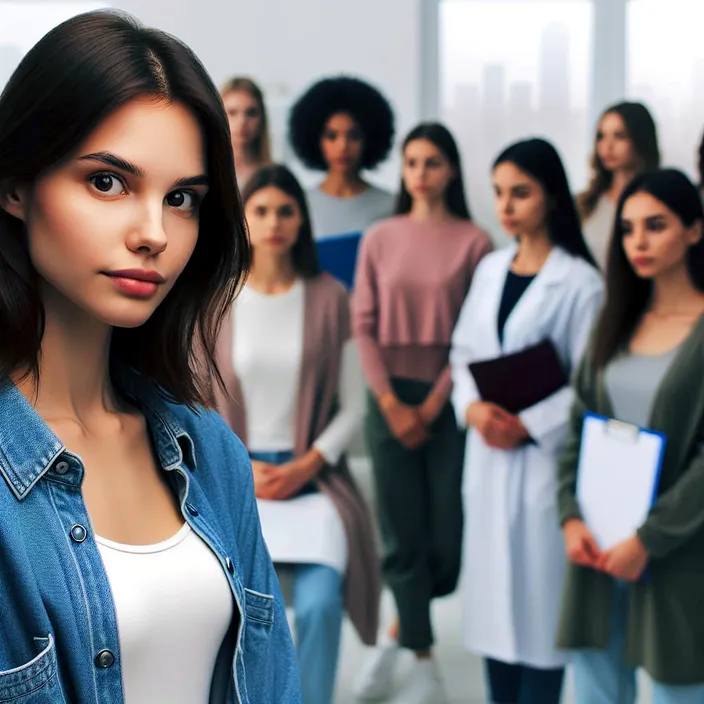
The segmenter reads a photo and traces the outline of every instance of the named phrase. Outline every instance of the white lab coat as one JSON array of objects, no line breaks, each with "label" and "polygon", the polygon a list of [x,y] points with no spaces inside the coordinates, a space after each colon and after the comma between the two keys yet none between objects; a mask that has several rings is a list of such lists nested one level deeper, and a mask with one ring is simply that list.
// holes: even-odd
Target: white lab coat
[{"label": "white lab coat", "polygon": [[[478,432],[471,430],[467,436],[463,488],[465,517],[463,598],[464,606],[464,641],[468,650],[508,663],[518,663],[538,668],[561,667],[568,659],[554,647],[565,563],[564,548],[556,505],[556,459],[565,436],[569,410],[573,399],[573,389],[566,387],[518,415],[537,444],[510,451],[489,449]],[[517,250],[514,245],[486,256],[479,265],[453,334],[451,356],[453,384],[452,401],[459,426],[464,429],[466,408],[480,398],[467,364],[516,352],[550,337],[569,373],[578,365],[602,300],[603,285],[599,271],[555,246],[539,273],[526,290],[505,322],[503,345],[499,342],[497,324],[499,307],[508,270]]]}]

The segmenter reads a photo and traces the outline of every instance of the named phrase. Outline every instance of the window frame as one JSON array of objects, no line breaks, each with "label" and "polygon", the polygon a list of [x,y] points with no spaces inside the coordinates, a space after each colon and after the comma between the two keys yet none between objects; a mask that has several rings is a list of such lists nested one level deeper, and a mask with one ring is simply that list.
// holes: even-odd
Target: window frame
[{"label": "window frame", "polygon": [[[594,124],[605,107],[623,99],[626,91],[626,7],[629,0],[591,0],[594,7],[594,22],[590,93],[588,111],[591,120]],[[440,6],[442,2],[472,2],[476,0],[419,0],[420,29],[419,76],[420,85],[419,96],[419,114],[422,120],[438,119],[440,112],[440,92],[439,87],[441,83]],[[571,2],[575,0],[552,0],[556,2]],[[500,3],[505,0],[493,0]]]}]

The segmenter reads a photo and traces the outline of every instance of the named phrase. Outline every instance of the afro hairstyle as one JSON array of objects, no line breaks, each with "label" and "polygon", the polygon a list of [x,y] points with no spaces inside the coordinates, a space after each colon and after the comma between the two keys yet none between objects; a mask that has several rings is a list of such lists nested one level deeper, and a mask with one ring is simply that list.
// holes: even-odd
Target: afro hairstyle
[{"label": "afro hairstyle", "polygon": [[364,147],[360,165],[362,169],[373,169],[387,157],[392,147],[394,134],[394,115],[389,103],[379,91],[364,81],[352,77],[341,76],[323,79],[311,86],[292,107],[289,118],[289,137],[292,148],[305,167],[321,171],[328,169],[321,150],[320,143],[325,126],[330,117],[339,113],[346,113],[353,117],[359,125],[364,137]]}]

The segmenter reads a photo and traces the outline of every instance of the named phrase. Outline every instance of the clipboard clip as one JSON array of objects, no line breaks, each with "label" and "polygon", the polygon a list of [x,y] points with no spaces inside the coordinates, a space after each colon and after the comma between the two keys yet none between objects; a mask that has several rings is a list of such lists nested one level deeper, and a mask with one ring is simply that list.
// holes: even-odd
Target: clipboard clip
[{"label": "clipboard clip", "polygon": [[604,432],[613,437],[614,439],[633,444],[637,443],[641,429],[636,425],[613,419],[609,419],[604,425]]}]

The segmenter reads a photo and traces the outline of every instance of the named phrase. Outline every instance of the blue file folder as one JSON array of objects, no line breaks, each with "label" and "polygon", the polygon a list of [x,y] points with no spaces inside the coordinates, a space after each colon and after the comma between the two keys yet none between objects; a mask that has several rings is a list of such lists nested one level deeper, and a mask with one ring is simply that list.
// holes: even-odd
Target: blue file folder
[{"label": "blue file folder", "polygon": [[343,283],[348,289],[352,289],[359,246],[362,235],[361,231],[336,235],[326,236],[316,240],[317,250],[320,265],[322,269]]}]

